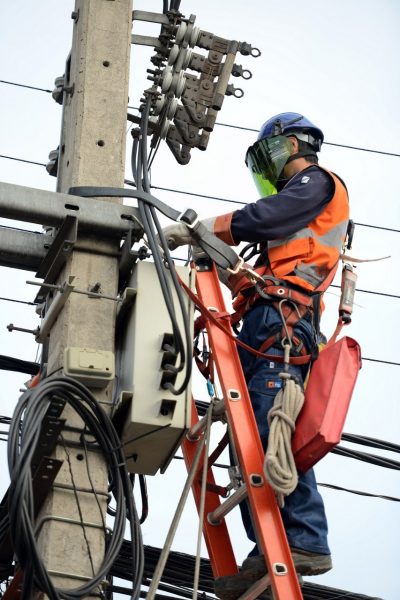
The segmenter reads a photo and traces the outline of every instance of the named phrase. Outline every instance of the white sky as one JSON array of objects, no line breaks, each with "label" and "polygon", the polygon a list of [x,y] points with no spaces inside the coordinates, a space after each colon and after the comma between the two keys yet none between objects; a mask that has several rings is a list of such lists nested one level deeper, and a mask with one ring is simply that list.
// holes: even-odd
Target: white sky
[{"label": "white sky", "polygon": [[[253,72],[253,80],[231,79],[246,92],[243,99],[226,98],[218,121],[257,129],[268,117],[283,111],[301,112],[325,131],[325,141],[399,153],[399,69],[400,42],[398,31],[400,8],[397,0],[366,1],[338,0],[334,2],[259,0],[222,2],[182,0],[181,9],[185,15],[197,14],[196,26],[224,37],[246,41],[261,49],[263,55],[257,59],[241,57],[236,61]],[[322,489],[330,527],[330,542],[335,569],[313,581],[390,600],[398,600],[400,592],[396,552],[400,535],[398,504]],[[51,89],[56,76],[62,75],[72,36],[72,0],[15,1],[0,4],[1,35],[0,40],[0,79]],[[256,200],[256,193],[244,164],[244,154],[256,135],[247,131],[216,126],[206,153],[193,150],[191,164],[181,168],[164,145],[154,163],[152,178],[153,185],[245,201]],[[340,174],[349,187],[352,217],[357,222],[400,229],[399,209],[394,184],[400,159],[325,145],[321,154],[321,164]],[[49,152],[58,146],[61,110],[49,94],[0,84],[0,153],[45,163]],[[398,367],[365,361],[344,430],[397,442],[399,427],[399,404],[396,389]],[[358,305],[348,333],[359,340],[365,357],[400,362],[395,326],[399,300],[359,293],[355,299]],[[363,258],[391,255],[391,260],[359,266],[358,288],[398,294],[399,234],[357,226],[352,254]],[[330,455],[316,467],[318,481],[399,497],[399,473]],[[161,546],[184,480],[183,465],[176,460],[166,475],[148,479],[150,494],[150,516],[143,528],[145,544]],[[28,335],[6,332],[7,323],[33,328],[37,325],[33,308],[1,301],[0,306],[0,353],[34,361],[37,347]],[[0,181],[54,190],[56,181],[41,167],[0,159]],[[33,274],[1,269],[0,295],[32,301],[36,290],[24,283]],[[136,47],[132,51],[130,104],[138,107],[152,51]],[[234,210],[235,205],[161,192],[158,197],[177,207],[192,206],[203,216]],[[0,415],[11,415],[22,383],[28,377],[1,372]],[[196,515],[190,503],[172,548],[194,554],[197,525]],[[232,517],[236,556],[239,563],[250,549],[237,517]],[[337,290],[328,296],[323,328],[329,334],[336,320]],[[162,0],[141,0],[134,8],[161,12]],[[4,443],[0,446],[2,470],[0,496],[8,486]],[[158,35],[158,27],[138,23],[134,32]],[[196,396],[206,398],[205,385],[200,387]]]}]

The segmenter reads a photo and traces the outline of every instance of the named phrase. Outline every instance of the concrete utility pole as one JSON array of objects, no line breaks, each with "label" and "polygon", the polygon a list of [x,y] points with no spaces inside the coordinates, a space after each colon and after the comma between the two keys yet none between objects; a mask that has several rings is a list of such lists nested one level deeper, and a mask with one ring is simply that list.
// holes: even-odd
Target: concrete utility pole
[{"label": "concrete utility pole", "polygon": [[[58,192],[66,192],[70,186],[88,185],[123,187],[124,175],[126,125],[133,0],[77,0],[73,15],[74,25],[72,52],[67,65],[63,98],[63,118],[58,171]],[[67,588],[77,587],[92,576],[102,562],[104,551],[103,519],[105,514],[108,482],[105,462],[93,451],[86,456],[82,449],[69,442],[79,442],[79,435],[68,430],[63,432],[64,443],[58,445],[56,456],[65,462],[38,520],[41,531],[39,542],[43,558],[55,585]],[[63,367],[65,348],[75,347],[114,352],[114,337],[116,302],[72,293],[51,329],[49,345],[48,375]],[[74,275],[74,285],[85,290],[94,288],[109,296],[117,296],[119,242],[104,241],[97,236],[78,233],[78,241],[58,279],[61,284]],[[92,390],[107,411],[112,399],[112,383],[103,390]],[[93,494],[85,491],[74,492],[73,488],[90,489],[89,470],[102,507],[103,518]],[[76,416],[68,408],[62,413],[68,425],[82,427]],[[78,512],[75,493],[78,494],[83,521],[91,524],[83,529]]]}]

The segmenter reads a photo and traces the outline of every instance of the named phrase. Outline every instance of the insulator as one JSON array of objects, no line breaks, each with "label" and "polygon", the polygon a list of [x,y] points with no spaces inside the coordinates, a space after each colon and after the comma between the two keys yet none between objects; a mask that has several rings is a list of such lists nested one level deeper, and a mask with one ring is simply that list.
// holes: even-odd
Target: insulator
[{"label": "insulator", "polygon": [[187,30],[187,23],[185,22],[181,22],[181,23],[177,29],[176,31],[175,38],[175,43],[179,45],[184,38]]},{"label": "insulator", "polygon": [[191,48],[195,47],[197,42],[199,38],[200,32],[200,28],[198,27],[193,27],[192,32],[190,38],[189,44]]},{"label": "insulator", "polygon": [[153,113],[156,115],[160,114],[160,113],[163,108],[165,104],[165,96],[161,96],[155,101]]},{"label": "insulator", "polygon": [[173,80],[173,72],[171,67],[167,66],[163,71],[162,75],[162,79],[161,88],[163,93],[167,92],[170,88]]},{"label": "insulator", "polygon": [[173,65],[176,61],[178,57],[180,49],[178,45],[179,44],[174,44],[171,49],[169,54],[168,61],[168,65]]}]

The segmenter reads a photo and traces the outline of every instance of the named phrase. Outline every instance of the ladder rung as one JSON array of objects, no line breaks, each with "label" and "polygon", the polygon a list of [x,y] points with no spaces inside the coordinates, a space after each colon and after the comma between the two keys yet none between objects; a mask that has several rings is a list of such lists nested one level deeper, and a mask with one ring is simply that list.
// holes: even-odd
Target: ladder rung
[{"label": "ladder rung", "polygon": [[207,518],[210,524],[215,525],[219,525],[223,518],[234,508],[242,501],[247,497],[247,490],[245,485],[243,485],[215,510],[207,515]]}]

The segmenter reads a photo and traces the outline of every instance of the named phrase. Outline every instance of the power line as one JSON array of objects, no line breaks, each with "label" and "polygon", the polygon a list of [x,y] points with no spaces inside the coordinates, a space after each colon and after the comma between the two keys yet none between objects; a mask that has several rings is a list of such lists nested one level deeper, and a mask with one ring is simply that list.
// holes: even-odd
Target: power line
[{"label": "power line", "polygon": [[28,160],[10,156],[8,155],[0,155],[0,158],[2,158],[16,161],[25,163],[32,164],[40,166],[46,167],[46,164]]},{"label": "power line", "polygon": [[17,299],[4,297],[0,297],[0,301],[8,301],[10,302],[23,304],[35,306],[37,305],[33,302],[23,301]]},{"label": "power line", "polygon": [[400,502],[400,498],[389,496],[379,494],[375,494],[357,490],[350,489],[335,485],[331,484],[317,482],[318,486],[326,487],[333,490],[342,491],[366,497],[378,498],[382,499],[396,502]]},{"label": "power line", "polygon": [[18,83],[5,80],[0,80],[0,83],[11,85],[28,89],[45,92],[48,93],[52,93],[52,90],[50,90],[33,86]]},{"label": "power line", "polygon": [[[366,497],[377,498],[396,502],[400,502],[400,498],[378,494],[371,493],[363,491],[351,489],[332,484],[316,482],[318,486],[325,487],[337,491],[342,491]],[[228,464],[214,463],[213,467],[228,469],[231,467]],[[183,457],[175,455],[173,459],[180,460],[184,460]],[[6,436],[8,432],[4,432]]]},{"label": "power line", "polygon": [[362,360],[367,361],[385,364],[397,366],[400,366],[400,363],[396,362],[388,361],[377,359],[372,358],[362,357]]},{"label": "power line", "polygon": [[[160,187],[152,185],[151,186],[152,189],[160,190],[185,195],[193,196],[208,199],[231,203],[238,204],[243,206],[247,204],[242,201],[233,200],[231,199],[189,192],[183,190],[179,190],[171,188]],[[391,232],[400,233],[399,229],[390,228],[382,226],[379,226],[355,222],[355,225],[377,229]],[[125,183],[132,186],[132,182],[126,180]]]},{"label": "power line", "polygon": [[[151,185],[150,187],[153,189],[159,190],[185,195],[214,200],[230,203],[237,204],[243,206],[247,204],[242,201],[238,201],[231,199],[189,192],[183,190],[179,190],[171,188],[168,188]],[[400,230],[392,228],[382,226],[378,226],[370,224],[355,222],[355,225],[391,232],[400,233]],[[0,155],[0,158],[8,159],[30,164],[46,167],[46,164],[10,156],[8,155]],[[128,185],[134,186],[133,182],[129,180],[125,180],[125,183]]]},{"label": "power line", "polygon": [[[356,288],[355,291],[361,293],[365,293],[370,294],[387,297],[391,298],[400,299],[400,295],[391,294],[387,293],[373,291],[371,290],[367,290]],[[341,286],[335,284],[331,284],[331,287],[339,289],[341,289]]]},{"label": "power line", "polygon": [[[324,144],[337,147],[366,152],[395,157],[400,157],[400,154],[383,151],[379,150],[371,149],[349,145],[329,142],[324,141]],[[52,90],[37,87],[18,83],[5,80],[0,80],[0,83],[11,85],[19,87],[48,93],[52,93]],[[258,129],[235,125],[231,124],[221,123],[217,122],[216,125],[245,131],[254,132],[258,133]],[[138,107],[128,106],[127,109],[132,109],[137,111],[140,110]]]},{"label": "power line", "polygon": [[[394,153],[378,150],[370,149],[348,145],[329,142],[324,141],[323,143],[327,145],[333,146],[355,150],[362,151],[384,155],[396,157],[400,157],[400,154]],[[234,125],[230,124],[220,123],[217,122],[216,125],[242,130],[259,133],[258,129],[251,128]]]}]

